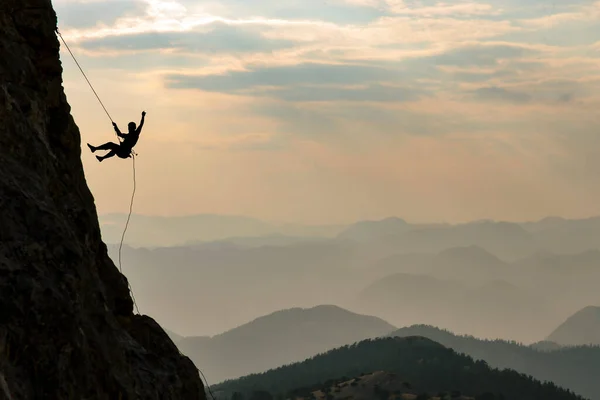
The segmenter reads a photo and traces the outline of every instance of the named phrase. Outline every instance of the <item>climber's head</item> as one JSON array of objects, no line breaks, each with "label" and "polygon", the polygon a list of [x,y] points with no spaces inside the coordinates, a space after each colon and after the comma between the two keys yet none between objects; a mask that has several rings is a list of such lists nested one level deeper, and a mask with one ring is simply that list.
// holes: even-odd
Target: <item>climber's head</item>
[{"label": "climber's head", "polygon": [[135,132],[136,128],[136,123],[134,122],[130,122],[128,125],[128,129],[130,133],[131,133]]}]

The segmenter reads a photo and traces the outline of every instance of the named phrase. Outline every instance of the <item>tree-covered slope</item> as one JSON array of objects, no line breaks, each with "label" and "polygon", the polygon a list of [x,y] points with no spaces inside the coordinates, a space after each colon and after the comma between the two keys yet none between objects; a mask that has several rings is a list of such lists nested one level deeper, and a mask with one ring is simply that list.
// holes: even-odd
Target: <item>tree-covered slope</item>
[{"label": "tree-covered slope", "polygon": [[286,396],[295,389],[306,387],[345,377],[357,376],[364,372],[375,371],[384,371],[402,376],[404,380],[431,393],[452,390],[476,396],[488,392],[504,396],[505,399],[518,400],[542,400],[583,399],[576,395],[551,383],[543,383],[523,374],[510,370],[498,370],[490,368],[484,361],[475,361],[470,357],[462,355],[431,340],[421,337],[370,339],[369,340],[336,349],[301,362],[271,370],[264,373],[251,375],[216,386],[213,390],[220,399],[229,399],[236,392],[248,397],[255,391],[264,391],[276,396]]}]

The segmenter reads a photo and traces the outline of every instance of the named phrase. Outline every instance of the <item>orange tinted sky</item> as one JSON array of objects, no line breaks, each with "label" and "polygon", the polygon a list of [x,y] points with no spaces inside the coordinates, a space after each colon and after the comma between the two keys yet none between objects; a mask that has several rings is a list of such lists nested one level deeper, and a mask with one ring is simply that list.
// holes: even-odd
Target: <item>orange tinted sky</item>
[{"label": "orange tinted sky", "polygon": [[[389,0],[197,1],[129,0],[80,2],[55,0],[61,30],[111,113],[123,129],[130,120],[138,122],[142,109],[149,113],[138,147],[136,213],[167,215],[199,213],[243,214],[272,220],[311,223],[333,223],[396,215],[411,221],[461,221],[483,218],[526,220],[552,215],[579,217],[600,214],[600,119],[598,115],[600,71],[600,1],[571,1],[567,6],[539,0],[526,2],[507,0],[442,2]],[[84,143],[98,144],[115,139],[110,122],[67,53],[63,50],[64,86]],[[127,211],[132,181],[130,161],[112,159],[99,164],[84,144],[82,159],[100,213]]]}]

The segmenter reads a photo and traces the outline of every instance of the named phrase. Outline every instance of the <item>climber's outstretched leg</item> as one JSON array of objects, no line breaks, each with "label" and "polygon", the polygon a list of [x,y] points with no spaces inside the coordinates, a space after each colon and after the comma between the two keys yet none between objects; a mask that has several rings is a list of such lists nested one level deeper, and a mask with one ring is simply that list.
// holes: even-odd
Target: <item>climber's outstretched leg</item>
[{"label": "climber's outstretched leg", "polygon": [[112,150],[104,156],[96,156],[96,157],[98,160],[100,162],[107,158],[109,158],[115,156],[117,154],[116,150]]},{"label": "climber's outstretched leg", "polygon": [[114,151],[116,152],[119,148],[119,144],[117,144],[112,142],[108,142],[99,146],[93,146],[88,143],[89,144],[87,144],[91,151],[94,152],[98,150],[107,150]]},{"label": "climber's outstretched leg", "polygon": [[108,142],[99,146],[93,146],[88,143],[89,144],[87,144],[91,151],[93,153],[98,150],[111,150],[104,156],[96,156],[96,157],[100,162],[107,158],[113,157],[114,156],[118,153],[120,149],[120,145],[112,142]]},{"label": "climber's outstretched leg", "polygon": [[92,153],[96,151],[97,150],[107,150],[116,151],[119,149],[119,145],[117,143],[109,142],[103,144],[99,146],[92,146],[92,145],[88,143],[88,146],[92,152]]}]

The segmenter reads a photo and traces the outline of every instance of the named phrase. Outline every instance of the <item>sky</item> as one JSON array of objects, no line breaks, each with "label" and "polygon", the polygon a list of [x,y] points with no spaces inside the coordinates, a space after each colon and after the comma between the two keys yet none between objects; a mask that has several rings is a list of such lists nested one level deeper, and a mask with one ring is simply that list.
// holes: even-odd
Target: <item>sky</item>
[{"label": "sky", "polygon": [[[91,1],[53,0],[61,31],[113,118],[124,131],[129,121],[139,122],[141,111],[147,111],[146,122],[137,148],[135,213],[158,215],[181,215],[203,213],[245,215],[269,220],[313,224],[338,223],[398,216],[412,222],[460,222],[484,218],[519,221],[538,219],[550,215],[578,218],[600,214],[600,1],[499,0],[442,2],[426,0],[233,0],[211,1],[183,0],[113,0]],[[133,183],[131,160],[109,159],[99,164],[84,143],[98,144],[116,140],[110,121],[67,52],[61,48],[65,90],[82,137],[82,161],[99,213],[127,212]]]}]

